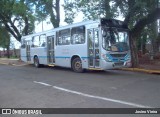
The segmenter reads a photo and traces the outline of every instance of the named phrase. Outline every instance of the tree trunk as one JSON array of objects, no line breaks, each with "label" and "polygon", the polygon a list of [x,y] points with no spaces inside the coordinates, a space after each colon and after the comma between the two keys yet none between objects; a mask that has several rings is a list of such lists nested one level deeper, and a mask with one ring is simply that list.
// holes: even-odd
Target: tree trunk
[{"label": "tree trunk", "polygon": [[143,44],[142,47],[142,54],[145,54],[146,52],[146,44]]},{"label": "tree trunk", "polygon": [[25,19],[25,23],[24,34],[27,35],[28,35],[28,31],[29,27],[28,17],[26,15]]},{"label": "tree trunk", "polygon": [[56,13],[56,23],[55,25],[54,23],[55,27],[59,27],[60,19],[60,0],[56,0],[56,9],[55,7]]},{"label": "tree trunk", "polygon": [[49,0],[46,4],[46,8],[50,16],[50,20],[54,28],[55,28],[59,27],[60,19],[60,0],[56,0],[54,4],[53,5],[53,1],[51,0]]},{"label": "tree trunk", "polygon": [[138,55],[136,43],[136,37],[135,37],[132,35],[130,35],[130,45],[131,53],[131,57],[132,67],[138,67],[139,65]]},{"label": "tree trunk", "polygon": [[13,50],[14,51],[14,55],[17,59],[17,55],[15,47]]},{"label": "tree trunk", "polygon": [[105,18],[113,18],[113,13],[111,13],[111,8],[109,3],[111,3],[109,1],[105,0],[104,0],[104,4],[105,12]]},{"label": "tree trunk", "polygon": [[141,48],[142,54],[145,54],[146,52],[146,44],[147,34],[146,33],[142,36],[141,41]]},{"label": "tree trunk", "polygon": [[7,49],[7,58],[10,58],[10,51],[9,53],[10,50],[8,46]]},{"label": "tree trunk", "polygon": [[158,51],[158,43],[157,42],[158,32],[157,28],[158,30],[157,22],[153,22],[155,23],[151,24],[151,28],[153,32],[152,33],[151,37],[150,37],[152,40],[151,39],[153,51],[152,52],[154,55],[155,57],[155,55]]}]

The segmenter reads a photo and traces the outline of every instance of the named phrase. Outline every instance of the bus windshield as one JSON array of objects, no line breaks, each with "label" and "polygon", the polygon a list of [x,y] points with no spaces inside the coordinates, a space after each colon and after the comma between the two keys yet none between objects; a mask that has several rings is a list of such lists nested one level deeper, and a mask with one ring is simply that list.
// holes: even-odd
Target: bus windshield
[{"label": "bus windshield", "polygon": [[103,42],[102,44],[104,49],[108,51],[121,52],[128,51],[129,49],[129,38],[128,31],[126,29],[116,28],[104,28],[102,30],[102,34]]}]

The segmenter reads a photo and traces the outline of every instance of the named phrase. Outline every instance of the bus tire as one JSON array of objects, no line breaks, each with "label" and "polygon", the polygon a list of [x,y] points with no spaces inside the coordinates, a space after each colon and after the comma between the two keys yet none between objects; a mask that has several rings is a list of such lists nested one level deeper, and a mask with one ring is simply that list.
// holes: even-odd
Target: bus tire
[{"label": "bus tire", "polygon": [[39,60],[37,56],[35,56],[34,59],[34,65],[37,69],[38,68],[40,67]]},{"label": "bus tire", "polygon": [[80,73],[84,72],[84,69],[82,67],[82,63],[80,58],[78,57],[76,58],[74,58],[72,62],[72,70],[75,72]]}]

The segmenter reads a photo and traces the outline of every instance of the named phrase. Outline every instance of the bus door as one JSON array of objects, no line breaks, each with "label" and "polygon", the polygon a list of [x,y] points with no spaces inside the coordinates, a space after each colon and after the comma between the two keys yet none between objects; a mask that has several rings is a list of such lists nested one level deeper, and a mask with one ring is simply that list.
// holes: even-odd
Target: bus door
[{"label": "bus door", "polygon": [[98,28],[94,28],[92,29],[88,29],[87,34],[89,43],[88,41],[88,50],[89,64],[89,68],[99,68],[100,66],[100,56],[99,41],[99,32]]},{"label": "bus door", "polygon": [[27,61],[31,61],[30,49],[31,45],[30,47],[30,41],[26,41],[26,57]]},{"label": "bus door", "polygon": [[54,64],[55,62],[55,57],[54,44],[54,35],[52,36],[48,36],[47,39],[47,54],[48,64]]}]

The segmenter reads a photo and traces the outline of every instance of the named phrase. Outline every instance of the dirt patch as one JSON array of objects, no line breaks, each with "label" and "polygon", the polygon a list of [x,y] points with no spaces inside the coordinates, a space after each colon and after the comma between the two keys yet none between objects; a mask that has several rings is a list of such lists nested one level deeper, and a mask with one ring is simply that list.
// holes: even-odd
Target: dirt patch
[{"label": "dirt patch", "polygon": [[26,63],[18,59],[0,59],[0,63],[2,63],[10,65],[22,65],[26,64]]}]

